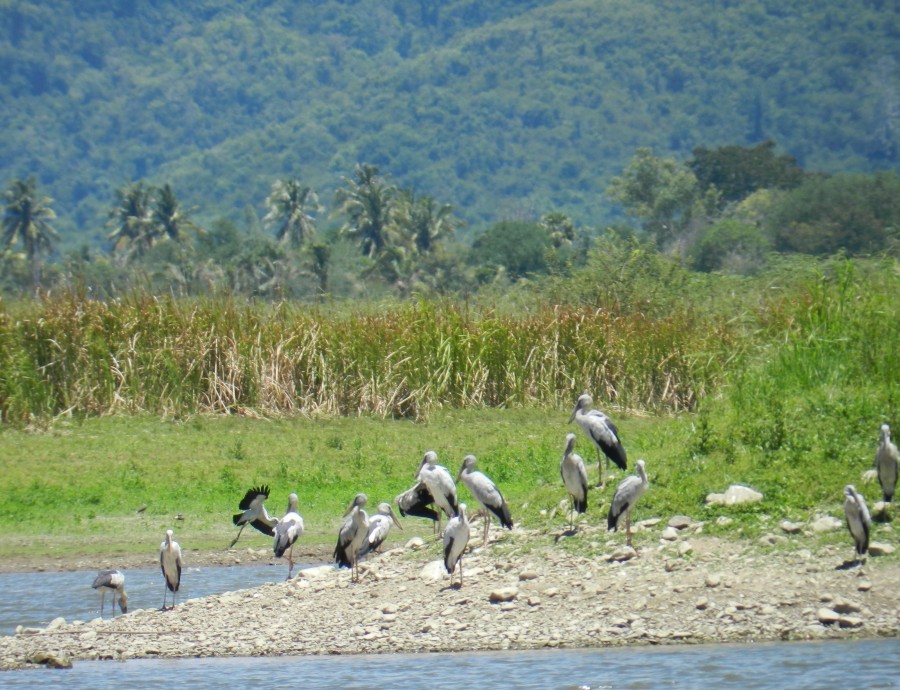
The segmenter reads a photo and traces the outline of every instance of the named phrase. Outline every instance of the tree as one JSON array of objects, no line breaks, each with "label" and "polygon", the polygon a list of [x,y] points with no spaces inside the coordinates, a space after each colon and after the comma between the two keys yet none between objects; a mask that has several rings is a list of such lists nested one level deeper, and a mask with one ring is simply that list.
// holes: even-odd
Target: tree
[{"label": "tree", "polygon": [[336,214],[347,216],[348,220],[340,229],[340,233],[357,238],[364,255],[371,258],[383,251],[392,241],[391,233],[395,228],[392,223],[396,206],[397,188],[389,184],[379,175],[379,167],[365,164],[357,164],[355,168],[355,179],[343,178],[344,186],[335,192]]},{"label": "tree", "polygon": [[439,205],[430,195],[416,197],[412,190],[406,189],[399,193],[396,221],[403,229],[406,235],[412,238],[415,249],[421,254],[428,254],[433,252],[439,242],[454,233],[456,229],[462,225],[461,221],[453,217],[453,207],[448,204]]},{"label": "tree", "polygon": [[303,186],[297,179],[277,180],[272,187],[272,191],[265,201],[268,212],[263,219],[264,224],[276,227],[275,234],[277,240],[290,243],[294,248],[298,248],[313,238],[316,232],[316,214],[322,211],[317,195],[307,186]]},{"label": "tree", "polygon": [[179,241],[183,240],[187,229],[195,227],[188,217],[188,212],[183,210],[170,184],[166,183],[163,187],[155,190],[151,215],[151,221],[155,229],[154,235],[167,237],[172,240]]},{"label": "tree", "polygon": [[575,229],[574,224],[570,218],[565,214],[560,212],[551,212],[543,216],[540,221],[541,225],[546,229],[552,245],[556,250],[573,243],[575,239]]},{"label": "tree", "polygon": [[651,149],[642,147],[637,150],[636,154],[621,176],[613,178],[606,192],[608,196],[622,205],[628,213],[643,221],[645,230],[655,238],[659,246],[664,246],[679,238],[689,226],[701,196],[696,177],[692,171],[671,158],[659,158],[653,155]]},{"label": "tree", "polygon": [[541,272],[546,269],[546,252],[550,245],[550,240],[546,228],[538,223],[522,221],[502,221],[491,226],[473,243],[472,252],[475,262],[483,266],[497,266],[505,268],[511,277],[523,277],[527,274]]},{"label": "tree", "polygon": [[155,238],[151,207],[151,190],[141,181],[126,184],[115,191],[117,205],[110,211],[107,226],[114,228],[107,238],[112,242],[112,252],[124,252],[126,258],[140,255],[153,245]]},{"label": "tree", "polygon": [[775,141],[767,140],[753,147],[726,146],[711,150],[701,147],[693,149],[694,158],[687,165],[695,174],[700,189],[705,190],[712,186],[720,193],[720,204],[742,200],[759,189],[793,189],[801,183],[805,174],[794,158],[786,155],[775,156]]},{"label": "tree", "polygon": [[328,244],[320,243],[316,243],[309,246],[310,265],[309,272],[317,281],[317,292],[320,297],[328,294],[329,288],[329,279],[331,255],[331,248]]},{"label": "tree", "polygon": [[31,267],[32,284],[36,289],[40,281],[42,255],[51,253],[59,236],[50,223],[57,217],[51,206],[52,198],[38,196],[36,179],[32,176],[25,180],[15,179],[7,189],[4,195],[3,240],[5,247],[10,248],[17,240],[21,242]]}]

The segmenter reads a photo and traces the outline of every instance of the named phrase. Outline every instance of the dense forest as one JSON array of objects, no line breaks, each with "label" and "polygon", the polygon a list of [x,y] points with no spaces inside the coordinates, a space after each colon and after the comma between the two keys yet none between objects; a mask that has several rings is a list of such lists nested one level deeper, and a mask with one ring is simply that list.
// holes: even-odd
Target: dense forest
[{"label": "dense forest", "polygon": [[566,274],[590,262],[598,241],[644,245],[701,271],[757,272],[774,252],[871,254],[896,251],[898,228],[900,10],[892,3],[869,0],[832,7],[793,1],[666,3],[643,1],[474,2],[470,0],[374,2],[157,2],[123,0],[105,3],[0,2],[0,86],[6,115],[0,140],[0,181],[5,189],[1,289],[14,295],[64,284],[110,296],[135,287],[186,295],[211,291],[308,299],[418,293],[463,294],[536,276]]},{"label": "dense forest", "polygon": [[580,223],[599,224],[610,216],[602,190],[641,145],[682,160],[695,146],[750,145],[771,138],[809,170],[865,172],[897,166],[900,14],[895,3],[870,0],[819,6],[797,0],[677,3],[642,0],[493,2],[394,0],[387,2],[200,1],[189,4],[129,0],[65,3],[0,2],[0,86],[5,113],[0,148],[0,180],[33,175],[59,205],[61,229],[102,241],[98,226],[117,186],[141,179],[172,184],[207,222],[220,216],[239,218],[244,207],[258,208],[275,178],[298,177],[326,199],[360,161],[380,166],[402,185],[455,204],[470,227],[516,215],[563,210]]}]

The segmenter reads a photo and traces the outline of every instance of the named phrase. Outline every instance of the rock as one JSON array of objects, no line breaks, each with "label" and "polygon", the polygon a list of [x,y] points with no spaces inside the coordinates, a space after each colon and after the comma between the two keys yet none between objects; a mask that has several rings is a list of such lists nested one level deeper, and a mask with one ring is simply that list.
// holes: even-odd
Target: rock
[{"label": "rock", "polygon": [[823,607],[818,609],[817,614],[817,620],[824,625],[831,625],[838,622],[840,620],[840,616],[836,611]]},{"label": "rock", "polygon": [[727,526],[733,522],[733,519],[727,516],[719,516],[716,520],[717,526],[723,527]]},{"label": "rock", "polygon": [[649,518],[638,521],[634,524],[638,527],[649,528],[655,527],[661,520],[658,518]]},{"label": "rock", "polygon": [[526,568],[520,572],[518,577],[520,581],[527,581],[537,579],[540,575],[535,569]]},{"label": "rock", "polygon": [[65,669],[72,668],[72,661],[67,657],[44,651],[40,651],[31,655],[28,659],[31,663],[45,665],[51,668]]},{"label": "rock", "polygon": [[677,548],[679,555],[684,556],[692,552],[694,547],[688,542],[684,541],[679,543]]},{"label": "rock", "polygon": [[686,528],[690,526],[692,522],[691,518],[683,515],[679,515],[671,518],[668,522],[668,526],[677,530],[681,530]]},{"label": "rock", "polygon": [[512,601],[518,596],[518,589],[515,587],[504,587],[492,591],[489,596],[490,603],[496,603]]},{"label": "rock", "polygon": [[873,542],[869,544],[868,554],[874,556],[881,556],[893,554],[895,551],[895,547],[889,544],[878,542]]},{"label": "rock", "polygon": [[718,587],[721,583],[721,579],[719,575],[715,574],[708,574],[705,580],[705,585],[710,588]]},{"label": "rock", "polygon": [[385,603],[381,608],[381,612],[386,615],[396,614],[398,610],[398,605],[391,603]]},{"label": "rock", "polygon": [[863,580],[857,585],[857,590],[861,592],[866,592],[871,591],[872,585],[869,581]]},{"label": "rock", "polygon": [[336,571],[335,567],[331,565],[324,565],[305,569],[304,569],[299,572],[298,577],[308,579],[314,579],[334,574]]},{"label": "rock", "polygon": [[724,494],[709,494],[706,498],[707,505],[721,505],[726,507],[743,504],[759,502],[763,500],[763,494],[745,486],[735,484],[728,487]]},{"label": "rock", "polygon": [[890,518],[889,509],[891,504],[882,501],[874,502],[871,512],[871,517],[877,521],[886,521]]},{"label": "rock", "polygon": [[832,609],[840,614],[859,613],[863,608],[855,602],[843,598],[839,598],[832,602]]},{"label": "rock", "polygon": [[429,561],[419,572],[419,578],[426,579],[438,580],[443,578],[446,572],[444,564],[442,560]]},{"label": "rock", "polygon": [[527,603],[533,607],[538,606],[542,603],[541,602],[540,598],[536,596],[532,596],[527,599]]},{"label": "rock", "polygon": [[661,538],[664,540],[670,541],[674,541],[678,539],[678,531],[675,527],[668,526],[662,531]]},{"label": "rock", "polygon": [[697,601],[695,605],[697,609],[702,611],[707,609],[709,605],[709,600],[705,597],[700,597]]},{"label": "rock", "polygon": [[760,543],[767,546],[772,546],[780,544],[783,544],[788,542],[787,538],[781,535],[769,534],[763,535],[760,539]]},{"label": "rock", "polygon": [[66,622],[65,618],[57,617],[50,622],[47,626],[46,630],[55,630],[65,626]]},{"label": "rock", "polygon": [[843,527],[842,521],[830,515],[825,515],[812,522],[810,526],[813,532],[818,534],[838,530]]},{"label": "rock", "polygon": [[637,554],[633,547],[625,546],[619,549],[609,556],[609,561],[620,562],[629,560],[635,557]]},{"label": "rock", "polygon": [[785,532],[789,534],[794,534],[798,533],[803,529],[804,523],[797,522],[793,522],[788,520],[782,520],[780,524],[781,529]]},{"label": "rock", "polygon": [[413,537],[407,541],[405,547],[408,549],[415,550],[417,551],[423,549],[426,545],[424,540],[420,537]]},{"label": "rock", "polygon": [[841,616],[838,621],[838,625],[842,628],[858,628],[863,626],[863,621],[861,618],[853,616]]}]

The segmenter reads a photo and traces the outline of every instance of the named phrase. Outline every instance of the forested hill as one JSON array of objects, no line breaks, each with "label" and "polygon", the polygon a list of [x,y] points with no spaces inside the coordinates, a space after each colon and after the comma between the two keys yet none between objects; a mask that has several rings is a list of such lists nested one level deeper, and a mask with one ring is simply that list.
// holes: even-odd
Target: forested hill
[{"label": "forested hill", "polygon": [[552,210],[564,211],[579,223],[596,225],[610,218],[613,208],[603,192],[609,179],[620,172],[639,146],[651,146],[657,154],[686,158],[695,146],[748,145],[770,138],[808,170],[834,171],[896,169],[900,160],[900,5],[889,0],[816,3],[805,0],[556,0],[357,0],[197,0],[186,3],[157,0],[82,0],[75,2],[0,0],[0,183],[32,175],[53,201],[63,245],[103,239],[106,214],[115,203],[114,190],[129,181],[169,182],[201,221],[223,216],[243,219],[249,207],[258,214],[274,180],[292,176],[313,187],[325,203],[358,161],[375,164],[396,183],[453,205],[472,229],[506,217],[531,218]]}]

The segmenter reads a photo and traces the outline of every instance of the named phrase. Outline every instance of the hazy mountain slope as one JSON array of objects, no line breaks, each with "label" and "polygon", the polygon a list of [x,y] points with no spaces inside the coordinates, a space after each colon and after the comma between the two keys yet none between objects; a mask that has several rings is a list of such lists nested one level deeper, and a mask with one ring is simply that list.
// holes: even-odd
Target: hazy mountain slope
[{"label": "hazy mountain slope", "polygon": [[259,208],[274,179],[293,175],[316,187],[325,203],[357,161],[376,163],[396,181],[453,204],[473,226],[508,216],[531,216],[557,208],[590,225],[611,217],[603,189],[640,145],[683,157],[696,145],[747,144],[771,137],[809,168],[827,170],[897,168],[900,145],[900,11],[894,3],[857,1],[824,8],[801,0],[679,3],[648,0],[572,0],[557,2],[291,2],[287,1],[162,3],[135,0],[111,3],[0,2],[0,84],[4,113],[0,141],[0,182],[35,173],[44,191],[55,198],[60,228],[69,238],[102,239],[105,210],[113,203],[113,189],[128,180],[171,181],[186,203],[199,206],[203,220]]}]

